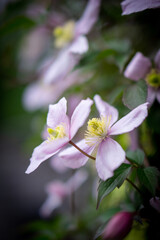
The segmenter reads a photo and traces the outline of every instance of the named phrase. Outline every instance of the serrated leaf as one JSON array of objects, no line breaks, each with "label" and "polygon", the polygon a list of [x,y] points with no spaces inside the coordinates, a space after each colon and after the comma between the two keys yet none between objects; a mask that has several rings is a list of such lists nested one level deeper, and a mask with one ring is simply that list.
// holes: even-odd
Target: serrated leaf
[{"label": "serrated leaf", "polygon": [[155,193],[158,182],[158,177],[160,174],[157,168],[153,167],[148,167],[143,169],[139,168],[137,171],[138,176],[140,183],[146,187],[154,197],[155,195]]},{"label": "serrated leaf", "polygon": [[101,181],[99,186],[98,188],[98,192],[97,207],[97,209],[99,205],[103,198],[113,191],[116,187],[120,187],[128,175],[131,169],[131,165],[129,164],[122,164],[119,168],[115,170],[114,175],[114,176],[110,178],[105,181]]},{"label": "serrated leaf", "polygon": [[146,102],[147,94],[147,86],[145,81],[143,80],[141,80],[133,84],[126,89],[125,90],[123,96],[123,101],[124,105],[128,107],[128,108],[132,110],[133,109],[141,104],[145,103]]},{"label": "serrated leaf", "polygon": [[145,155],[143,151],[139,149],[138,149],[134,151],[127,151],[126,154],[127,159],[133,163],[134,163],[141,166],[142,165],[143,165]]}]

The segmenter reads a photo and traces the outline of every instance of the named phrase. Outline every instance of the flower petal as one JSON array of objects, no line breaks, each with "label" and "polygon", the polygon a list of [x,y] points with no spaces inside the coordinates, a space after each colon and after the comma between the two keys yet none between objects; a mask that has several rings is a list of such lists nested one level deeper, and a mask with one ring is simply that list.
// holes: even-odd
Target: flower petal
[{"label": "flower petal", "polygon": [[148,114],[147,108],[148,104],[149,103],[145,103],[138,106],[138,107],[134,109],[129,113],[114,124],[112,128],[110,130],[109,135],[116,135],[121,134],[132,131],[133,129],[137,127],[141,124]]},{"label": "flower petal", "polygon": [[148,86],[148,91],[147,102],[149,102],[150,107],[153,103],[156,97],[156,89],[152,88],[153,87]]},{"label": "flower petal", "polygon": [[90,112],[92,104],[93,104],[93,101],[89,98],[85,99],[87,100],[82,100],[75,109],[72,115],[71,120],[71,130],[70,135],[71,133],[71,139],[73,138],[78,130],[85,122]]},{"label": "flower petal", "polygon": [[145,77],[150,70],[151,68],[151,64],[150,60],[141,53],[139,52],[137,52],[131,61],[128,65],[126,69],[125,68],[124,76],[127,78],[137,81],[137,80],[145,78]]},{"label": "flower petal", "polygon": [[118,117],[118,113],[117,109],[107,103],[108,102],[103,101],[99,95],[95,95],[94,98],[95,103],[100,115],[105,116],[103,117],[109,116],[107,117],[111,116],[110,126],[115,122],[117,121]]},{"label": "flower petal", "polygon": [[156,8],[160,7],[160,1],[154,0],[126,0],[121,3],[121,4],[123,12],[122,15],[126,15],[136,12],[142,11],[146,9],[155,8]]},{"label": "flower petal", "polygon": [[66,115],[67,107],[67,102],[65,98],[63,96],[63,98],[59,100],[59,102],[53,105],[49,105],[49,109],[47,117],[47,125],[53,129],[60,124],[65,123],[67,128],[69,124],[68,116]]},{"label": "flower petal", "polygon": [[87,171],[81,169],[81,170],[76,171],[75,173],[66,183],[67,188],[69,192],[68,194],[70,194],[75,191],[87,180],[88,176],[88,175]]},{"label": "flower petal", "polygon": [[59,173],[63,173],[67,171],[69,169],[65,166],[64,165],[60,158],[56,156],[56,157],[51,158],[51,160],[50,164],[53,169]]},{"label": "flower petal", "polygon": [[[74,147],[73,146],[68,148],[63,151],[60,152],[60,154],[58,154],[58,157],[60,157],[64,164],[65,165],[70,168],[74,168],[72,169],[78,168],[86,164],[88,157],[87,156],[83,154]],[[93,152],[94,148],[95,147],[91,147],[85,143],[85,141],[84,139],[82,140],[76,144],[77,146],[85,152],[90,155]]]},{"label": "flower petal", "polygon": [[84,36],[79,36],[71,45],[69,49],[70,53],[73,54],[81,54],[79,55],[83,54],[88,51],[89,46],[88,45],[88,41],[86,37]]},{"label": "flower petal", "polygon": [[91,29],[97,20],[98,17],[100,4],[101,0],[89,0],[88,4],[82,16],[76,24],[75,29],[75,36],[84,35],[88,33]]},{"label": "flower petal", "polygon": [[[70,46],[61,51],[57,57],[57,58],[52,61],[44,72],[42,78],[44,83],[49,84],[53,83],[54,82],[63,80],[71,71],[78,62],[80,58],[80,56],[73,54],[71,54],[70,50]],[[63,65],[63,69],[62,67]]]},{"label": "flower petal", "polygon": [[158,88],[156,97],[158,102],[160,103],[160,88],[159,90]]},{"label": "flower petal", "polygon": [[125,160],[125,153],[121,146],[115,141],[113,139],[109,138],[108,138],[105,140],[99,145],[96,160],[96,166],[98,174],[101,179],[105,181],[106,180],[114,175],[114,170],[118,168]]},{"label": "flower petal", "polygon": [[156,55],[154,60],[156,65],[156,67],[160,72],[160,49],[159,49]]},{"label": "flower petal", "polygon": [[37,147],[34,150],[32,156],[30,160],[30,164],[26,171],[27,175],[28,174],[34,171],[41,163],[55,154],[65,145],[68,143],[68,139],[66,136],[65,138],[59,139],[57,139],[53,141],[45,141]]},{"label": "flower petal", "polygon": [[60,196],[56,195],[50,195],[43,204],[40,209],[40,215],[43,217],[49,217],[53,210],[57,208],[62,205],[63,200]]}]

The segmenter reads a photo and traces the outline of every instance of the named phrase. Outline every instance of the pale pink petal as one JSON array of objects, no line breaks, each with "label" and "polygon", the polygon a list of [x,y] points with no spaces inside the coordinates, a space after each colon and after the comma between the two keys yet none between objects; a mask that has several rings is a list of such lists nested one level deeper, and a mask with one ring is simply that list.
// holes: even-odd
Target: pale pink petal
[{"label": "pale pink petal", "polygon": [[84,35],[88,33],[91,29],[97,20],[98,18],[99,11],[101,0],[89,0],[88,3],[88,4],[82,16],[76,24],[75,29],[75,36]]},{"label": "pale pink petal", "polygon": [[43,217],[49,217],[53,210],[54,210],[62,205],[63,200],[64,199],[57,195],[50,195],[43,204],[40,209],[40,215]]},{"label": "pale pink petal", "polygon": [[147,102],[149,102],[150,107],[153,103],[156,97],[156,89],[149,86],[148,87],[148,93],[147,98]]},{"label": "pale pink petal", "polygon": [[65,98],[63,96],[63,98],[59,100],[59,102],[53,105],[49,105],[49,109],[47,117],[47,125],[53,129],[59,125],[63,123],[65,123],[67,128],[69,122],[67,114],[66,116],[67,106],[67,102]]},{"label": "pale pink petal", "polygon": [[124,72],[124,76],[127,78],[137,81],[137,80],[144,79],[149,71],[150,71],[152,65],[149,59],[142,54],[143,53],[137,52],[131,61],[128,65]]},{"label": "pale pink petal", "polygon": [[59,157],[57,156],[52,158],[51,157],[51,161],[50,164],[51,162],[51,167],[56,171],[59,173],[63,173],[67,171],[68,169],[63,163]]},{"label": "pale pink petal", "polygon": [[156,55],[154,60],[156,65],[156,67],[160,72],[160,49],[159,49]]},{"label": "pale pink petal", "polygon": [[64,146],[68,143],[69,139],[66,137],[65,137],[61,139],[56,139],[52,141],[45,141],[37,147],[34,150],[32,156],[30,160],[30,164],[26,171],[27,175],[28,174],[34,171],[41,163],[55,154]]},{"label": "pale pink petal", "polygon": [[156,97],[158,102],[160,103],[160,87],[157,91]]},{"label": "pale pink petal", "polygon": [[50,195],[57,195],[61,197],[61,198],[65,197],[68,193],[66,188],[66,184],[61,181],[54,180],[54,181],[48,183],[45,188],[46,188],[46,192]]},{"label": "pale pink petal", "polygon": [[81,169],[81,170],[76,171],[74,175],[66,182],[67,189],[69,190],[69,194],[70,194],[75,191],[87,180],[88,176],[88,175],[87,171]]},{"label": "pale pink petal", "polygon": [[68,116],[71,117],[73,113],[73,112],[78,104],[79,104],[83,97],[81,96],[83,95],[77,94],[72,94],[74,95],[70,95],[68,99]]},{"label": "pale pink petal", "polygon": [[71,120],[71,131],[70,129],[71,138],[73,138],[79,129],[81,127],[82,127],[86,120],[90,112],[92,104],[93,104],[93,101],[89,98],[85,99],[87,100],[82,100],[79,104],[75,109],[72,115]]},{"label": "pale pink petal", "polygon": [[[86,164],[88,157],[87,156],[83,154],[78,150],[74,147],[73,146],[68,148],[63,151],[61,151],[58,155],[66,166],[73,169],[78,168]],[[81,141],[76,144],[76,145],[86,153],[90,155],[93,151],[95,147],[92,146],[92,147],[85,143],[85,140],[81,140]]]},{"label": "pale pink petal", "polygon": [[69,49],[70,49],[70,46],[61,51],[57,57],[57,58],[52,61],[44,72],[42,76],[43,82],[47,84],[50,84],[54,82],[63,80],[69,74],[80,59],[80,55],[74,54],[71,53]]},{"label": "pale pink petal", "polygon": [[160,1],[158,0],[126,0],[121,3],[121,4],[123,12],[122,15],[126,15],[136,12],[142,11],[146,9],[155,8],[156,8],[160,7]]},{"label": "pale pink petal", "polygon": [[116,135],[121,134],[132,131],[134,129],[140,125],[147,116],[148,115],[148,111],[147,109],[148,103],[145,103],[140,105],[134,109],[129,113],[114,124],[110,130],[109,135]]},{"label": "pale pink petal", "polygon": [[40,81],[37,81],[37,82],[30,84],[25,90],[23,96],[23,104],[25,109],[29,111],[34,111],[41,108],[45,108],[49,106],[48,105],[55,102],[68,86],[68,83],[64,82],[55,82],[54,84],[50,85],[45,84]]},{"label": "pale pink petal", "polygon": [[72,54],[81,54],[79,55],[83,54],[88,51],[89,46],[88,45],[88,41],[86,37],[84,36],[80,36],[74,40],[69,49],[69,52]]},{"label": "pale pink petal", "polygon": [[115,122],[117,121],[118,117],[118,113],[117,109],[110,105],[104,101],[103,101],[99,95],[95,95],[94,99],[95,103],[100,115],[101,117],[101,115],[105,117],[108,116],[108,117],[111,116],[110,126]]},{"label": "pale pink petal", "polygon": [[118,168],[125,160],[125,153],[121,146],[115,141],[113,139],[109,138],[108,138],[105,140],[99,145],[96,160],[96,166],[99,177],[104,181],[113,176],[114,172],[114,170]]}]

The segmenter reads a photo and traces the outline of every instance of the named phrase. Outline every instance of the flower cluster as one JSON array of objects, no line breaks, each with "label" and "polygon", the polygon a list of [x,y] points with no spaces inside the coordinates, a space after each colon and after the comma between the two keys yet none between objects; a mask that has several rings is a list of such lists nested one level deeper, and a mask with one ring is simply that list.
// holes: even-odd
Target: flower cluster
[{"label": "flower cluster", "polygon": [[[113,176],[114,172],[125,160],[125,153],[121,146],[114,140],[110,137],[112,136],[129,132],[139,126],[147,116],[147,107],[148,103],[144,103],[133,110],[121,119],[117,121],[118,117],[118,113],[117,109],[102,100],[98,94],[94,98],[95,103],[100,115],[100,118],[93,118],[89,120],[86,132],[83,139],[76,144],[71,141],[79,129],[84,123],[88,117],[93,101],[90,99],[82,100],[75,109],[70,119],[69,118],[66,113],[66,99],[63,98],[56,104],[49,106],[49,110],[47,118],[48,134],[48,139],[43,142],[42,144],[35,148],[35,149],[30,160],[30,164],[26,172],[29,173],[33,171],[44,161],[59,152],[68,143],[72,144],[73,146],[62,151],[57,155],[61,158],[58,160],[63,162],[66,166],[72,168],[78,168],[84,165],[90,157],[96,161],[96,166],[98,174],[101,179],[105,180]],[[96,151],[96,157],[92,157],[92,153]]]}]

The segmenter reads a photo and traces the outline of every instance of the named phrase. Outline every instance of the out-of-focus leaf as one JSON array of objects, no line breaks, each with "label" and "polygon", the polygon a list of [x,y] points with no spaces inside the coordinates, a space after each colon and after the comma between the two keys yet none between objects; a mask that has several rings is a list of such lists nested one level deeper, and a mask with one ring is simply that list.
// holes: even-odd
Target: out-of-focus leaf
[{"label": "out-of-focus leaf", "polygon": [[35,25],[34,21],[24,16],[17,16],[9,20],[2,25],[0,27],[0,32],[1,38],[8,35],[14,33],[14,35],[16,31],[23,30],[23,31],[29,29]]},{"label": "out-of-focus leaf", "polygon": [[158,177],[160,174],[157,168],[153,167],[149,167],[142,169],[143,168],[139,168],[137,171],[138,176],[140,183],[146,187],[154,197],[155,195],[155,193],[158,182]]},{"label": "out-of-focus leaf", "polygon": [[139,149],[135,150],[137,151],[128,151],[126,152],[126,156],[129,160],[130,161],[133,163],[134,163],[141,166],[142,164],[143,166],[144,158],[145,156],[143,151]]},{"label": "out-of-focus leaf", "polygon": [[145,103],[146,102],[147,94],[147,86],[144,80],[141,80],[133,84],[127,88],[125,90],[123,96],[123,101],[124,105],[128,107],[128,108],[132,110],[133,109],[141,104]]},{"label": "out-of-focus leaf", "polygon": [[122,184],[128,175],[131,169],[131,165],[129,164],[122,164],[119,168],[115,170],[114,176],[110,178],[105,181],[101,181],[99,187],[98,186],[98,191],[97,208],[98,208],[100,203],[104,197],[108,195],[110,193],[117,187],[119,188]]}]

